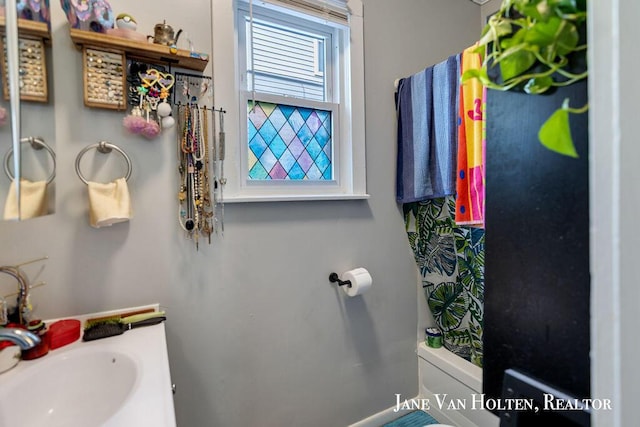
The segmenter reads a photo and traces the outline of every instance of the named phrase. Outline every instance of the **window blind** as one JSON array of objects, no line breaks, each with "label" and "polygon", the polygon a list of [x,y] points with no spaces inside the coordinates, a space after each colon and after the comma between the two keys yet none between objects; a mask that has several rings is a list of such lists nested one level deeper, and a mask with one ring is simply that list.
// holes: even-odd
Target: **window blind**
[{"label": "window blind", "polygon": [[260,0],[263,2],[295,9],[305,13],[313,15],[317,17],[344,24],[349,21],[350,10],[348,4],[348,0]]},{"label": "window blind", "polygon": [[[315,60],[317,56],[314,46],[320,36],[307,35],[271,25],[265,22],[254,20],[252,35],[247,21],[247,35],[252,43],[253,51],[253,58],[248,58],[248,64],[253,63],[254,69],[250,75],[254,81],[250,82],[250,87],[254,87],[259,92],[290,96],[318,101],[325,101],[324,76],[316,73],[316,67]],[[324,50],[321,57],[324,58]]]}]

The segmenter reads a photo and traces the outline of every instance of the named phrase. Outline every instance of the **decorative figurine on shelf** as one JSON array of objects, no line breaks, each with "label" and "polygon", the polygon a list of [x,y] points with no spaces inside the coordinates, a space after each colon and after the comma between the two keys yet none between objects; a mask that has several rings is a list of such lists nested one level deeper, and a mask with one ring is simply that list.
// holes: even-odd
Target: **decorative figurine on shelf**
[{"label": "decorative figurine on shelf", "polygon": [[96,32],[103,32],[114,27],[114,16],[110,4],[105,0],[60,0],[62,8],[72,28],[76,28]]},{"label": "decorative figurine on shelf", "polygon": [[130,15],[126,13],[120,13],[116,18],[116,25],[118,29],[124,29],[134,31],[136,31],[137,27],[137,21]]},{"label": "decorative figurine on shelf", "polygon": [[90,24],[92,31],[99,32],[103,32],[106,30],[114,27],[114,15],[110,5],[106,0],[91,0],[92,12],[92,18]]},{"label": "decorative figurine on shelf", "polygon": [[50,23],[49,0],[18,0],[16,2],[18,18],[39,22],[43,22]]},{"label": "decorative figurine on shelf", "polygon": [[137,32],[137,23],[135,19],[130,15],[126,13],[120,13],[116,18],[115,22],[117,28],[112,28],[105,31],[107,34],[119,37],[145,42],[147,39],[145,35]]},{"label": "decorative figurine on shelf", "polygon": [[78,26],[78,20],[76,15],[72,7],[71,2],[70,0],[60,0],[60,4],[71,27],[72,28],[77,28]]}]

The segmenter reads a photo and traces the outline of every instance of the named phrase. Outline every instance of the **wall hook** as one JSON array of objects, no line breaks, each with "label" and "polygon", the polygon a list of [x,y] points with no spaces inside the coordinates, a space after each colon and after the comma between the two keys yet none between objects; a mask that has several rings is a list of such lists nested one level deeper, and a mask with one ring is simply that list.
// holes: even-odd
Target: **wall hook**
[{"label": "wall hook", "polygon": [[340,280],[338,274],[334,272],[329,275],[329,281],[332,283],[338,283],[338,286],[346,286],[351,289],[352,285],[352,284],[350,280],[344,281]]}]

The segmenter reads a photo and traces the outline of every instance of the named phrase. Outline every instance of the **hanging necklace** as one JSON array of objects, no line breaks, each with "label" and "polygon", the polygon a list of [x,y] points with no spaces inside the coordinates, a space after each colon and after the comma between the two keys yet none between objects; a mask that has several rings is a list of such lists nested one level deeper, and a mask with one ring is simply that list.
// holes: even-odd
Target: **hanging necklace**
[{"label": "hanging necklace", "polygon": [[218,157],[220,164],[219,172],[220,170],[219,184],[221,212],[220,220],[221,228],[221,233],[224,237],[224,187],[226,184],[226,179],[224,175],[225,146],[224,116],[225,112],[222,108],[219,111],[219,123],[220,121],[219,138]]},{"label": "hanging necklace", "polygon": [[191,135],[192,120],[190,108],[189,106],[184,106],[184,115],[185,113],[184,122],[185,122],[184,127],[183,135],[181,141],[181,148],[182,152],[186,154],[192,152],[190,133]]},{"label": "hanging necklace", "polygon": [[208,109],[194,104],[179,106],[178,122],[180,131],[177,136],[180,181],[178,194],[179,206],[178,217],[180,225],[189,238],[193,239],[198,250],[200,234],[211,242],[212,222],[215,222],[215,213],[212,207],[211,188],[209,170],[211,166],[211,157],[209,148]]},{"label": "hanging necklace", "polygon": [[214,214],[212,207],[211,199],[210,176],[209,177],[210,163],[209,136],[208,127],[209,116],[206,107],[204,111],[203,134],[204,158],[203,178],[204,182],[203,195],[203,200],[204,204],[203,209],[205,216],[204,227],[203,231],[206,235],[210,245],[211,241],[211,235],[213,231],[212,222]]},{"label": "hanging necklace", "polygon": [[179,125],[178,129],[181,129],[181,133],[178,133],[178,148],[177,153],[179,161],[178,170],[180,178],[180,184],[178,193],[179,207],[179,220],[180,224],[184,229],[183,219],[186,218],[186,211],[184,208],[184,204],[187,198],[187,185],[186,178],[187,180],[186,169],[186,155],[183,148],[187,130],[186,128],[187,124],[187,119],[186,121],[187,114],[183,106],[179,106],[179,113],[178,115]]},{"label": "hanging necklace", "polygon": [[194,128],[194,145],[195,143],[193,154],[194,154],[194,158],[197,162],[201,162],[204,157],[204,151],[202,146],[204,145],[202,139],[202,130],[201,132],[202,125],[202,121],[200,108],[196,107],[195,123]]},{"label": "hanging necklace", "polygon": [[180,211],[180,220],[182,228],[190,234],[193,232],[195,226],[192,203],[193,191],[192,179],[193,173],[193,166],[191,162],[191,151],[189,140],[189,136],[191,132],[192,120],[190,106],[184,106],[184,119],[183,134],[180,143],[181,147],[181,162],[180,167],[181,171],[184,175],[184,179],[179,196],[180,201],[185,203],[186,209]]}]

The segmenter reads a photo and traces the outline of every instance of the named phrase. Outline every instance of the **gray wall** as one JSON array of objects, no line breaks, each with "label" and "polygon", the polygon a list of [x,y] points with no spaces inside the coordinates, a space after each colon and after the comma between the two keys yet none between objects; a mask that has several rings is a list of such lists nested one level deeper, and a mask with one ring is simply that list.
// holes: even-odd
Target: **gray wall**
[{"label": "gray wall", "polygon": [[591,180],[590,213],[591,217],[592,313],[591,329],[592,339],[592,394],[594,398],[612,399],[612,411],[595,411],[592,417],[592,425],[619,427],[635,424],[637,417],[637,385],[640,378],[637,355],[640,348],[638,339],[627,339],[638,334],[638,301],[640,297],[637,270],[637,252],[639,237],[636,212],[640,206],[640,194],[637,183],[640,177],[637,160],[640,155],[635,121],[637,100],[640,87],[632,71],[640,65],[635,46],[630,38],[637,33],[637,17],[640,13],[640,3],[631,0],[589,2],[589,44],[590,142]]},{"label": "gray wall", "polygon": [[[168,312],[167,334],[172,374],[178,388],[175,400],[179,426],[344,426],[394,405],[396,392],[410,397],[417,394],[417,362],[415,354],[417,315],[416,289],[417,273],[395,198],[395,117],[392,83],[469,46],[478,38],[480,8],[467,0],[365,0],[365,67],[368,201],[267,203],[226,205],[225,234],[210,246],[201,243],[199,251],[183,237],[176,220],[177,175],[173,137],[166,135],[153,143],[126,135],[120,124],[123,114],[82,107],[81,57],[68,38],[59,6],[54,3],[55,88],[58,166],[56,215],[19,223],[0,223],[0,263],[13,263],[46,254],[50,257],[42,271],[35,265],[26,271],[49,284],[33,293],[41,317],[63,316],[160,301]],[[85,145],[106,138],[126,149],[134,161],[134,173],[129,183],[136,215],[130,223],[99,230],[88,227],[86,191],[73,170],[74,157]],[[328,273],[358,266],[369,268],[375,287],[361,298],[347,299],[327,282]],[[200,51],[210,48],[207,23],[172,11],[170,25],[187,29]],[[127,11],[138,18],[145,33],[163,19],[160,8],[153,8],[152,17],[125,2]],[[208,1],[199,2],[187,11],[208,10]]]},{"label": "gray wall", "polygon": [[491,0],[481,6],[481,20],[480,24],[483,28],[486,23],[489,16],[499,10],[502,2],[502,0]]}]

